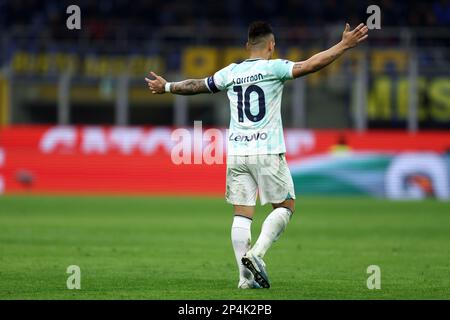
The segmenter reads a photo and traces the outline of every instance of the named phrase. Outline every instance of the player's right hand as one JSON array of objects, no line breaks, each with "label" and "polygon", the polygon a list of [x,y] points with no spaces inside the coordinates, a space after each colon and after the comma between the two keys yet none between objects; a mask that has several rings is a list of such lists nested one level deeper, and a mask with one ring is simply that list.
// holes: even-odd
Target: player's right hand
[{"label": "player's right hand", "polygon": [[368,27],[362,23],[357,26],[353,31],[350,31],[350,26],[347,22],[344,30],[342,38],[342,42],[344,45],[346,49],[352,48],[356,46],[356,45],[364,40],[368,37]]},{"label": "player's right hand", "polygon": [[152,80],[146,77],[145,79],[151,92],[154,94],[164,94],[165,92],[165,85],[167,82],[165,79],[158,75],[153,72],[150,72],[150,76],[154,77],[156,79]]}]

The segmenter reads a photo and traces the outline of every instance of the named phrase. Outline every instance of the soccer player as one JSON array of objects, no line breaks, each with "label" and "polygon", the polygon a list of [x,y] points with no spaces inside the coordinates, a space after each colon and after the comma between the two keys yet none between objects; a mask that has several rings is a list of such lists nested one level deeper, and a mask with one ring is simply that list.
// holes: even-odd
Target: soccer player
[{"label": "soccer player", "polygon": [[[280,109],[284,82],[315,72],[330,64],[348,50],[367,38],[368,28],[362,23],[353,30],[346,24],[341,41],[329,49],[314,55],[307,60],[296,62],[279,59],[271,59],[275,49],[275,38],[271,26],[265,22],[258,21],[250,24],[248,31],[248,41],[246,46],[249,52],[249,58],[241,63],[233,63],[217,72],[212,76],[202,79],[191,79],[178,82],[169,82],[153,72],[149,73],[154,79],[146,79],[149,88],[153,94],[163,94],[167,92],[183,95],[189,95],[227,91],[230,104],[231,117],[229,131],[226,182],[226,200],[234,206],[234,218],[231,231],[231,238],[240,276],[237,288],[270,288],[270,283],[263,259],[268,249],[280,236],[285,229],[294,212],[295,202],[295,194],[293,182],[285,157],[285,147]],[[251,225],[258,193],[261,205],[271,203],[273,210],[264,221],[261,232],[255,244],[251,248]]]}]

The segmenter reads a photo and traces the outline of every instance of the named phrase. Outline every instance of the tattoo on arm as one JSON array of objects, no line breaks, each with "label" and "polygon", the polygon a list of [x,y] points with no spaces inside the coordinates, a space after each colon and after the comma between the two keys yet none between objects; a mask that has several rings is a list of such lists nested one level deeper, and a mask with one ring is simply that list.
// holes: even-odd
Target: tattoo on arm
[{"label": "tattoo on arm", "polygon": [[209,89],[207,87],[204,79],[190,79],[182,81],[178,82],[175,82],[171,84],[170,91],[175,94],[184,95],[192,95],[202,93],[210,93]]},{"label": "tattoo on arm", "polygon": [[[294,78],[298,78],[299,77],[307,74],[310,73],[304,65],[305,61],[295,62],[292,71]],[[306,66],[307,68],[307,65]]]},{"label": "tattoo on arm", "polygon": [[302,63],[300,62],[296,62],[293,67],[294,70],[300,70],[302,67]]}]

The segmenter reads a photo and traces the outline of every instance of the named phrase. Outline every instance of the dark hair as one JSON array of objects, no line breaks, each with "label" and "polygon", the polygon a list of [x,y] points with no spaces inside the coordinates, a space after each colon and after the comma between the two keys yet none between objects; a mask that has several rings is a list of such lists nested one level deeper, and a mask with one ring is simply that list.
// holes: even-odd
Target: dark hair
[{"label": "dark hair", "polygon": [[250,24],[248,30],[248,41],[252,44],[256,43],[262,37],[266,36],[270,34],[274,34],[272,28],[269,23],[262,21],[255,21]]}]

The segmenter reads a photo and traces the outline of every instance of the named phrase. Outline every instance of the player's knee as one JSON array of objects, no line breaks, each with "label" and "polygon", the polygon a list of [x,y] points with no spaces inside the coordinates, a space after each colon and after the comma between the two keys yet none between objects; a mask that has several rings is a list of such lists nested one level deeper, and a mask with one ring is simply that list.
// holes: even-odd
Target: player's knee
[{"label": "player's knee", "polygon": [[254,206],[248,206],[238,205],[234,205],[234,214],[246,217],[250,219],[252,219],[254,214],[254,210],[255,210]]},{"label": "player's knee", "polygon": [[294,211],[295,213],[295,200],[290,200],[289,206],[288,207],[293,215]]},{"label": "player's knee", "polygon": [[276,204],[272,204],[273,208],[275,209],[281,207],[282,207],[286,208],[290,210],[292,214],[295,212],[295,200],[293,199],[288,199],[290,200],[285,200],[284,202]]}]

